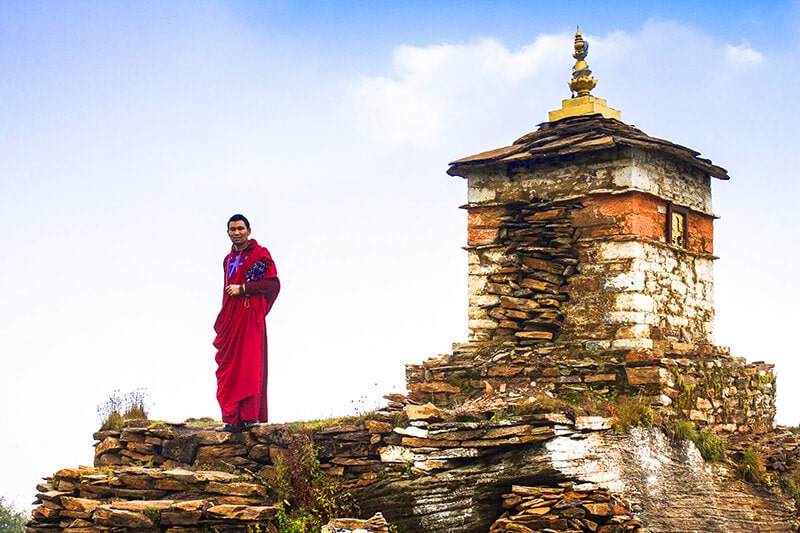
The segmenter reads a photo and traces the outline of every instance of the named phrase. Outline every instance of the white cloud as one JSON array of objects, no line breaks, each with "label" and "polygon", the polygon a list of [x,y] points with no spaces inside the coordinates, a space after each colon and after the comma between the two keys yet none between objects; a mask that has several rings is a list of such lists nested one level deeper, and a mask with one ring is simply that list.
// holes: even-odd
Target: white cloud
[{"label": "white cloud", "polygon": [[[385,140],[421,146],[437,145],[449,134],[456,121],[462,125],[476,116],[493,116],[497,124],[497,114],[506,115],[510,108],[528,105],[524,93],[531,94],[535,88],[530,79],[561,75],[563,83],[555,84],[564,94],[569,72],[569,34],[541,36],[533,43],[512,51],[493,39],[483,39],[473,43],[456,45],[447,44],[424,47],[398,46],[394,51],[392,64],[393,76],[364,77],[355,83],[351,91],[352,103],[363,126]],[[554,90],[554,84],[536,82],[539,89]]]},{"label": "white cloud", "polygon": [[[571,56],[573,33],[540,35],[534,42],[512,50],[497,40],[486,38],[470,43],[416,47],[404,45],[395,48],[389,73],[354,80],[350,88],[351,104],[361,129],[374,139],[407,146],[446,148],[452,146],[456,157],[467,155],[472,146],[478,151],[507,144],[547,119],[547,111],[558,108],[562,99],[571,95],[567,86],[574,60]],[[727,45],[696,29],[675,21],[648,21],[639,33],[615,31],[603,36],[584,35],[591,45],[588,63],[599,83],[593,94],[608,100],[610,106],[623,110],[623,119],[633,124],[647,118],[653,124],[666,120],[669,128],[648,133],[668,136],[673,125],[677,131],[688,129],[669,119],[677,113],[695,116],[698,109],[706,110],[714,102],[723,102],[732,94],[731,78],[740,76],[729,65],[755,65],[764,61],[764,56],[745,43],[738,46]],[[736,84],[738,92],[748,84]]]},{"label": "white cloud", "polygon": [[765,60],[764,55],[750,47],[748,43],[744,42],[741,45],[735,46],[728,44],[725,47],[725,56],[728,63],[734,65],[756,65],[761,63]]}]

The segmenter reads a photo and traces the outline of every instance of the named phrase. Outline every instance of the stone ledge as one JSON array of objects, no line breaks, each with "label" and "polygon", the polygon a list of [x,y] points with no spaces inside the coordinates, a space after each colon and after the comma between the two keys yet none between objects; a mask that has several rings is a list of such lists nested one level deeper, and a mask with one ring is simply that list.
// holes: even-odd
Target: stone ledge
[{"label": "stone ledge", "polygon": [[409,400],[445,406],[479,397],[487,390],[500,391],[512,390],[523,399],[543,392],[554,396],[583,394],[612,399],[619,395],[645,396],[662,417],[692,419],[701,426],[724,432],[761,433],[774,427],[775,401],[775,377],[773,364],[748,363],[741,358],[731,357],[728,347],[660,340],[656,349],[585,350],[579,344],[545,343],[534,346],[518,346],[511,342],[476,342],[454,345],[452,353],[429,359],[418,365],[406,365]]}]

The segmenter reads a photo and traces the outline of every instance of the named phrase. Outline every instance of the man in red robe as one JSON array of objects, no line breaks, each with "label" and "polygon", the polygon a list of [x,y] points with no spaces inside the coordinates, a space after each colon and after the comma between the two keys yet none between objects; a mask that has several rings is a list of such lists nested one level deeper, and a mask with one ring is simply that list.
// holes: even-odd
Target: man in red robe
[{"label": "man in red robe", "polygon": [[228,220],[228,235],[232,242],[231,252],[224,259],[224,271],[225,277],[222,307],[214,325],[217,369],[217,398],[221,408],[225,431],[238,432],[249,424],[268,421],[267,384],[268,371],[267,356],[267,340],[265,318],[281,289],[275,265],[268,250],[249,237],[251,232],[249,221],[243,215],[235,214]]}]

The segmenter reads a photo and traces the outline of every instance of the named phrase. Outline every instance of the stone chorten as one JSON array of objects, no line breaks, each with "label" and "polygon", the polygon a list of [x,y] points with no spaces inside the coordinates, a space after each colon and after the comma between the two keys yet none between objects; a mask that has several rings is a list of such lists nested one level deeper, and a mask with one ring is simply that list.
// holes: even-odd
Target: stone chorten
[{"label": "stone chorten", "polygon": [[710,178],[728,180],[727,172],[688,148],[650,136],[620,120],[620,112],[607,106],[606,101],[590,94],[596,83],[586,62],[588,45],[578,30],[575,36],[575,64],[569,85],[574,97],[563,100],[561,109],[550,112],[548,121],[508,146],[466,157],[450,163],[449,174],[468,179],[468,205],[469,309],[470,340],[514,340],[522,345],[548,341],[575,343],[591,349],[653,348],[653,341],[670,340],[707,344],[713,343],[713,215]]},{"label": "stone chorten", "polygon": [[728,180],[727,172],[688,148],[650,136],[621,121],[621,113],[590,93],[597,83],[586,63],[587,45],[579,31],[575,37],[575,64],[569,85],[573,95],[538,128],[510,145],[453,161],[447,173],[467,179],[469,294],[469,341],[453,345],[453,353],[405,366],[410,401],[454,405],[486,395],[489,400],[501,396],[512,403],[543,394],[569,401],[639,397],[668,419],[687,419],[716,431],[730,433],[763,433],[774,427],[775,379],[773,365],[730,356],[729,348],[713,345],[713,214],[711,204],[711,178]]}]

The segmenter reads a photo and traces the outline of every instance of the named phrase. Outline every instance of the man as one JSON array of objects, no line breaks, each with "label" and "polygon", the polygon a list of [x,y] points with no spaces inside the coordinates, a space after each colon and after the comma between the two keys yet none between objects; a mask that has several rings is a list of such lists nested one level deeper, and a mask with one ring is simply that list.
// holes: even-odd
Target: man
[{"label": "man", "polygon": [[216,334],[214,345],[218,350],[216,356],[217,398],[221,408],[225,431],[239,432],[247,425],[259,422],[266,422],[268,418],[267,387],[268,368],[265,317],[270,310],[280,290],[280,285],[275,265],[268,250],[250,238],[250,223],[242,214],[235,214],[228,220],[228,235],[232,243],[231,251],[224,259],[224,289],[222,307],[214,326]]}]

